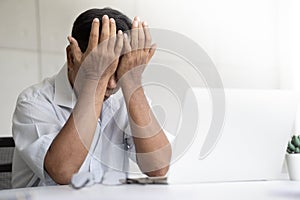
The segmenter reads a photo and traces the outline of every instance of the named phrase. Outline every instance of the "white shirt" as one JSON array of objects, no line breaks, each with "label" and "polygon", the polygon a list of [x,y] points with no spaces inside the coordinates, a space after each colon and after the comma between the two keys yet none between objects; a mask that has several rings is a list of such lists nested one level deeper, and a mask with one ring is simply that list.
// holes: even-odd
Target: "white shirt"
[{"label": "white shirt", "polygon": [[[13,117],[13,124],[12,131],[16,146],[13,160],[12,183],[13,187],[24,187],[48,185],[54,185],[56,184],[46,172],[44,168],[44,159],[49,147],[68,119],[76,102],[76,97],[67,77],[67,67],[66,64],[57,75],[51,78],[45,79],[42,83],[32,86],[25,90],[19,95],[15,111]],[[135,150],[133,141],[130,135],[130,130],[125,102],[123,96],[115,94],[104,102],[101,114],[101,121],[99,118],[92,145],[91,143],[90,151],[78,172],[92,172],[95,183],[119,183],[119,179],[126,177],[124,172],[128,167],[128,155],[135,161]],[[124,147],[129,147],[129,153],[124,152]],[[126,144],[124,144],[124,134],[126,137]]]}]

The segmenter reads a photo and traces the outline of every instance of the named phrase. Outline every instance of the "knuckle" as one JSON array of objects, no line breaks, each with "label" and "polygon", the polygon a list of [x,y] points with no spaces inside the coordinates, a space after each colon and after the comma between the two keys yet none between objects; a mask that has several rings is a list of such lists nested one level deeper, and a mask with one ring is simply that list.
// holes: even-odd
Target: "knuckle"
[{"label": "knuckle", "polygon": [[146,41],[149,45],[151,43],[151,39],[149,38],[147,38]]},{"label": "knuckle", "polygon": [[90,34],[91,39],[92,38],[97,38],[98,36],[98,34],[93,32]]},{"label": "knuckle", "polygon": [[115,57],[113,52],[109,52],[107,55],[107,59],[110,61],[112,61]]},{"label": "knuckle", "polygon": [[118,42],[116,44],[116,49],[122,48],[122,43]]},{"label": "knuckle", "polygon": [[105,55],[106,51],[104,48],[100,48],[99,51],[100,56],[101,55]]},{"label": "knuckle", "polygon": [[138,40],[139,44],[143,43],[145,41],[144,38],[139,38]]},{"label": "knuckle", "polygon": [[109,33],[104,31],[104,32],[101,33],[101,36],[105,38],[105,39],[109,37]]},{"label": "knuckle", "polygon": [[133,41],[132,44],[133,47],[136,47],[138,43],[139,42]]}]

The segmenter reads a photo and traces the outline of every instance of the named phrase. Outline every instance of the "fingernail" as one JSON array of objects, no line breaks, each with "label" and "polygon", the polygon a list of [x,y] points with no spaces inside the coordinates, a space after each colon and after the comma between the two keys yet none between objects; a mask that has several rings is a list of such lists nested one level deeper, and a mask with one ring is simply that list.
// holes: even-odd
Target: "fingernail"
[{"label": "fingernail", "polygon": [[118,30],[118,34],[121,35],[122,34],[122,30]]},{"label": "fingernail", "polygon": [[71,44],[72,40],[71,36],[67,36],[68,41],[69,41]]},{"label": "fingernail", "polygon": [[116,21],[112,18],[110,18],[110,22],[113,23]]},{"label": "fingernail", "polygon": [[138,21],[134,20],[133,22],[133,26],[136,27],[138,27]]},{"label": "fingernail", "polygon": [[127,39],[128,37],[127,33],[124,33],[124,38]]},{"label": "fingernail", "polygon": [[137,16],[134,18],[138,21],[140,21],[140,18]]},{"label": "fingernail", "polygon": [[145,20],[143,23],[144,26],[148,26],[148,24]]},{"label": "fingernail", "polygon": [[103,19],[108,19],[108,16],[107,15],[103,15]]},{"label": "fingernail", "polygon": [[99,19],[98,18],[94,18],[93,22],[99,22]]}]

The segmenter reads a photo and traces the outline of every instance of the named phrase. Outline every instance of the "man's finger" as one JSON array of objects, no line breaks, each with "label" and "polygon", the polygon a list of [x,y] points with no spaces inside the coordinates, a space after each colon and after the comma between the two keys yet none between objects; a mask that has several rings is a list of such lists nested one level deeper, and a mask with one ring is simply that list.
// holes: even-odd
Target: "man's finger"
[{"label": "man's finger", "polygon": [[110,21],[107,15],[104,15],[102,18],[102,27],[100,39],[100,43],[102,43],[104,41],[109,39],[110,31]]},{"label": "man's finger", "polygon": [[152,39],[149,29],[148,25],[146,21],[143,22],[143,26],[145,37],[145,49],[148,50],[149,50],[152,40]]},{"label": "man's finger", "polygon": [[143,50],[145,46],[145,38],[143,26],[141,22],[139,20],[138,31],[138,48],[139,50]]},{"label": "man's finger", "polygon": [[90,31],[89,41],[87,49],[87,52],[89,52],[93,50],[93,49],[97,47],[99,38],[99,29],[100,23],[98,18],[95,18],[92,23],[91,32]]},{"label": "man's finger", "polygon": [[132,24],[131,37],[131,46],[132,50],[136,50],[138,47],[138,24],[139,24],[137,20],[135,18]]},{"label": "man's finger", "polygon": [[127,54],[130,53],[132,49],[131,48],[131,47],[128,36],[125,32],[124,34],[123,43],[124,50],[123,54]]},{"label": "man's finger", "polygon": [[114,19],[112,17],[110,20],[110,36],[109,40],[108,49],[114,50],[115,46],[116,36],[116,24]]},{"label": "man's finger", "polygon": [[71,51],[75,60],[75,62],[80,62],[82,55],[82,53],[78,44],[78,43],[75,38],[74,38],[70,36],[68,36],[68,40],[70,44]]},{"label": "man's finger", "polygon": [[115,52],[116,56],[120,56],[123,46],[123,32],[120,30],[119,30],[117,35],[117,39],[115,48]]},{"label": "man's finger", "polygon": [[157,46],[158,45],[155,44],[151,45],[151,46],[149,50],[149,53],[147,59],[147,63],[150,61],[154,54],[157,48]]}]

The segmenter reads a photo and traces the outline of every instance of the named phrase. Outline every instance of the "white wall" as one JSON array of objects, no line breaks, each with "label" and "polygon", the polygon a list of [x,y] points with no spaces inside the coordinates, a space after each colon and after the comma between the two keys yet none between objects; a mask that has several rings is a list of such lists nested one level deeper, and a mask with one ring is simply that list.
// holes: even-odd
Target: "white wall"
[{"label": "white wall", "polygon": [[135,12],[135,4],[133,0],[121,1],[123,0],[104,0],[100,1],[96,0],[83,1],[79,0],[53,0],[49,1],[41,0],[0,0],[0,60],[0,88],[2,92],[0,110],[0,136],[11,136],[11,120],[18,94],[25,88],[42,80],[43,78],[54,75],[61,68],[65,61],[65,50],[67,43],[67,36],[70,35],[72,24],[77,15],[83,11],[92,7],[101,7],[108,6],[122,10],[132,17]]},{"label": "white wall", "polygon": [[144,0],[138,1],[138,14],[147,19],[152,26],[174,30],[186,35],[200,44],[208,53],[215,63],[222,77],[226,87],[251,88],[278,88],[278,66],[276,60],[277,23],[276,12],[277,6],[275,0],[175,0],[177,1],[167,0],[162,1],[156,0]]},{"label": "white wall", "polygon": [[[280,73],[281,77],[280,82],[281,88],[287,89],[291,89],[295,90],[299,92],[300,90],[300,36],[300,11],[300,1],[294,0],[289,0],[287,1],[283,0],[279,0],[279,10],[278,8],[280,18],[279,19],[279,43],[278,47],[279,51],[279,57]],[[295,128],[293,134],[300,134],[300,105],[299,103],[297,115],[295,123]]]},{"label": "white wall", "polygon": [[[288,83],[292,74],[294,78],[299,74],[299,70],[295,72],[295,68],[299,69],[299,56],[294,52],[298,52],[299,45],[299,28],[295,30],[299,23],[298,11],[300,7],[296,0],[165,0],[86,0],[53,0],[49,1],[43,0],[0,0],[0,77],[2,94],[1,99],[0,128],[0,136],[11,136],[11,118],[14,108],[17,95],[26,87],[56,73],[65,62],[65,48],[67,44],[67,37],[70,33],[73,20],[81,12],[92,7],[101,7],[108,6],[119,9],[131,17],[138,15],[143,19],[147,20],[151,27],[170,29],[185,34],[203,47],[214,61],[223,81],[225,87],[242,88],[270,88],[291,87],[300,83]],[[291,22],[289,30],[282,31],[287,22]],[[289,17],[289,9],[293,9],[293,17]],[[290,55],[294,58],[292,63],[287,62]],[[288,36],[292,31],[296,31],[292,38]],[[286,44],[284,39],[288,39],[290,43]],[[298,42],[291,48],[294,40]],[[288,63],[291,70],[287,70]],[[284,81],[279,77],[285,77]]]},{"label": "white wall", "polygon": [[38,44],[37,37],[36,9],[34,0],[21,1],[19,0],[11,0],[3,1],[0,1],[0,23],[1,27],[0,32],[0,73],[1,101],[0,124],[0,135],[11,135],[11,118],[17,96],[20,91],[29,85],[39,81],[39,73],[37,48]]}]

